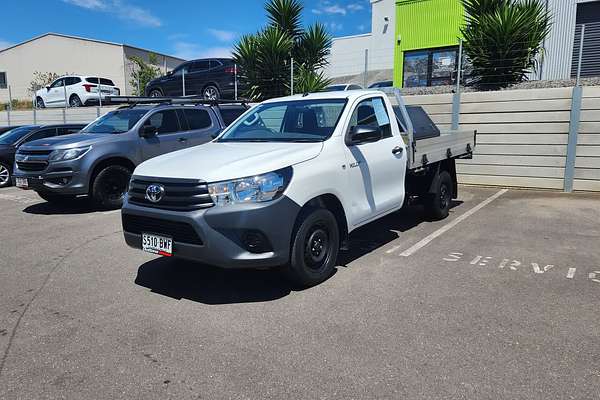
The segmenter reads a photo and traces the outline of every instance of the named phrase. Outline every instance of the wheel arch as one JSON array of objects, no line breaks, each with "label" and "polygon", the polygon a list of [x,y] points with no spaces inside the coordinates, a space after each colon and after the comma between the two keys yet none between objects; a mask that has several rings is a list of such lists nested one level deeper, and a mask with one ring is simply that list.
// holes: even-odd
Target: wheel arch
[{"label": "wheel arch", "polygon": [[308,200],[302,207],[298,215],[295,223],[294,232],[295,232],[299,224],[299,222],[305,211],[312,208],[323,208],[332,212],[336,219],[340,236],[340,242],[345,242],[347,240],[349,232],[347,215],[343,206],[342,203],[337,196],[331,193],[325,193]]},{"label": "wheel arch", "polygon": [[125,157],[121,156],[111,156],[99,160],[95,163],[91,170],[88,187],[91,192],[93,185],[94,181],[96,177],[100,171],[108,166],[115,165],[119,165],[128,168],[132,173],[135,168],[135,163],[129,159]]}]

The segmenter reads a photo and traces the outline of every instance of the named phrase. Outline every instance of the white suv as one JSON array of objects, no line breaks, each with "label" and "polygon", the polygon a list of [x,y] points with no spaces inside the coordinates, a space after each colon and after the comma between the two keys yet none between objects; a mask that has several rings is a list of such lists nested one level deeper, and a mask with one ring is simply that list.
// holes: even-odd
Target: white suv
[{"label": "white suv", "polygon": [[72,107],[78,107],[86,105],[99,104],[99,97],[101,94],[103,102],[106,96],[115,96],[120,94],[120,90],[114,84],[112,80],[93,76],[64,76],[57,79],[48,86],[36,91],[36,104],[37,108],[53,107],[65,107],[65,105]]}]

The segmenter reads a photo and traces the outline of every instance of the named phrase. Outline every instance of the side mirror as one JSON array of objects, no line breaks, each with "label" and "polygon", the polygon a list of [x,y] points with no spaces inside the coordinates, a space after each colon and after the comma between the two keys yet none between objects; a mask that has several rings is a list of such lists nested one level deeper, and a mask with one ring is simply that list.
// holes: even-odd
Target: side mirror
[{"label": "side mirror", "polygon": [[156,137],[158,133],[157,128],[151,125],[144,125],[140,130],[140,136],[148,139],[149,138]]},{"label": "side mirror", "polygon": [[210,135],[212,139],[216,139],[219,136],[220,132],[212,132],[214,133],[210,133],[212,134]]},{"label": "side mirror", "polygon": [[359,125],[352,127],[350,131],[345,140],[346,145],[350,146],[355,145],[366,143],[376,142],[382,139],[382,131],[379,127],[375,127],[366,125]]},{"label": "side mirror", "polygon": [[45,87],[48,92],[50,90],[50,86],[47,86]]}]

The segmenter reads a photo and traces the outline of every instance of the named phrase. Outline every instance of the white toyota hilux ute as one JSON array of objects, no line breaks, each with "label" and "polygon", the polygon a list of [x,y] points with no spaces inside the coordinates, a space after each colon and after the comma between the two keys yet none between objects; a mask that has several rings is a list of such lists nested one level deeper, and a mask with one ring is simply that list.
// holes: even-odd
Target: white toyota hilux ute
[{"label": "white toyota hilux ute", "polygon": [[433,219],[447,217],[452,200],[457,194],[455,159],[471,157],[475,144],[476,131],[439,131],[421,107],[405,106],[398,91],[357,90],[299,95],[265,101],[247,111],[210,143],[157,157],[140,164],[134,171],[122,211],[122,218],[125,240],[130,246],[160,255],[179,257],[227,268],[260,268],[281,266],[296,283],[306,286],[321,282],[332,274],[340,248],[346,246],[349,232],[399,209],[410,201],[422,201]]}]

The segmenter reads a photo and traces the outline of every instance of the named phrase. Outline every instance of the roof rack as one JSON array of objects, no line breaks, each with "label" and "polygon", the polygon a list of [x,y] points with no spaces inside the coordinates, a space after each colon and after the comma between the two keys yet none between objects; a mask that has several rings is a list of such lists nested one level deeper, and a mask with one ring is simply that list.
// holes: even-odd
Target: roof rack
[{"label": "roof rack", "polygon": [[184,104],[196,105],[201,104],[215,106],[231,104],[240,104],[246,106],[249,101],[245,99],[237,100],[212,100],[206,99],[200,96],[170,97],[151,97],[129,96],[105,96],[105,102],[113,104],[124,104],[129,105],[126,107],[133,107],[137,105],[148,104],[153,104],[160,105],[171,104],[186,105]]}]

